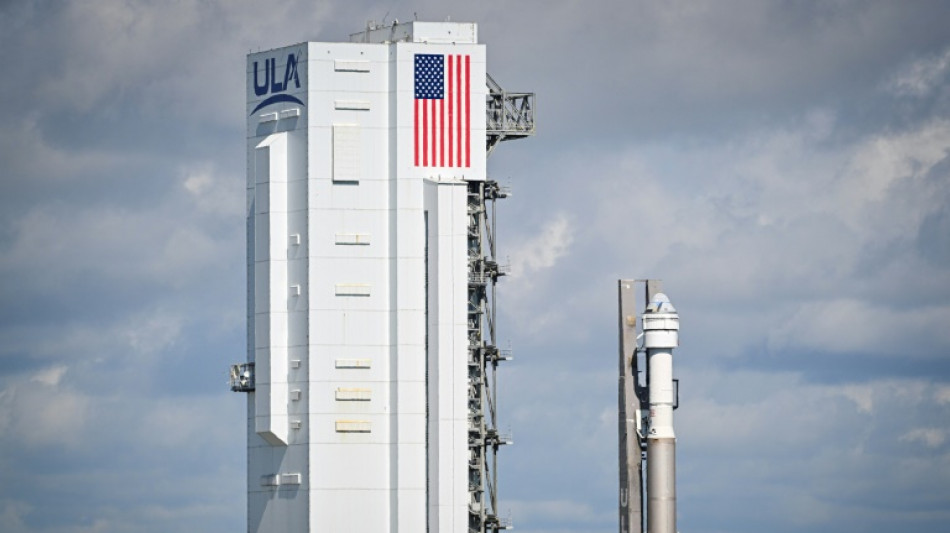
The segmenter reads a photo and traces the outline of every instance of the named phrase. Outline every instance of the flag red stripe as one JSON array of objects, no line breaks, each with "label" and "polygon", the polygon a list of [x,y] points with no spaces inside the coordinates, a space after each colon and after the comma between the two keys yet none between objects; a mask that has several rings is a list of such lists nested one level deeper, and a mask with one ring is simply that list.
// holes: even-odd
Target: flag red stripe
[{"label": "flag red stripe", "polygon": [[470,168],[470,140],[471,126],[470,103],[470,56],[465,55],[465,78],[466,82],[465,89],[465,107],[466,127],[465,144],[465,166]]},{"label": "flag red stripe", "polygon": [[439,146],[439,166],[445,166],[445,150],[444,127],[445,112],[444,105],[444,99],[438,101],[439,113],[439,129],[440,133],[439,137],[440,141]]},{"label": "flag red stripe", "polygon": [[461,55],[456,62],[455,77],[457,90],[456,95],[456,108],[458,111],[459,116],[456,128],[457,154],[457,165],[462,166],[462,154],[461,150],[462,138],[462,123],[464,119],[461,106],[461,99],[463,90],[461,82]]},{"label": "flag red stripe", "polygon": [[419,166],[419,145],[418,141],[419,119],[419,101],[416,98],[414,108],[414,140],[415,166]]},{"label": "flag red stripe", "polygon": [[434,156],[435,148],[435,134],[433,122],[434,116],[434,100],[427,100],[425,103],[429,111],[429,121],[427,124],[429,155],[430,166],[435,166],[437,163]]},{"label": "flag red stripe", "polygon": [[448,138],[448,166],[450,167],[454,166],[453,151],[453,111],[452,99],[453,93],[453,79],[451,75],[454,56],[450,55],[446,58],[448,63],[447,90],[446,99],[448,103],[448,122],[447,126]]},{"label": "flag red stripe", "polygon": [[422,145],[423,159],[423,166],[428,166],[428,119],[427,115],[428,107],[424,99],[422,103],[423,115],[422,139],[423,147]]}]

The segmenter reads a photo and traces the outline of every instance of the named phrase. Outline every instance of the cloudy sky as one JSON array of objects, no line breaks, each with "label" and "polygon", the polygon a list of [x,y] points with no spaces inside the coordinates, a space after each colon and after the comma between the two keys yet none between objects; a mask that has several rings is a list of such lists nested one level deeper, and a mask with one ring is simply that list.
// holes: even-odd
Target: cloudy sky
[{"label": "cloudy sky", "polygon": [[477,21],[493,77],[508,89],[537,92],[538,136],[499,147],[489,162],[490,174],[515,192],[500,205],[499,246],[514,270],[500,287],[501,339],[517,357],[501,374],[501,426],[512,431],[516,444],[501,455],[501,505],[522,533],[616,532],[616,279],[658,277],[682,315],[681,348],[675,353],[682,400],[677,412],[679,527],[683,533],[947,531],[950,519],[950,6],[942,2],[839,1],[595,2],[566,1],[462,2],[107,0],[66,2],[0,1],[0,363],[0,532],[237,532],[245,529],[244,397],[226,390],[226,365],[244,360],[244,55],[249,52],[306,40],[342,41],[373,19]]}]

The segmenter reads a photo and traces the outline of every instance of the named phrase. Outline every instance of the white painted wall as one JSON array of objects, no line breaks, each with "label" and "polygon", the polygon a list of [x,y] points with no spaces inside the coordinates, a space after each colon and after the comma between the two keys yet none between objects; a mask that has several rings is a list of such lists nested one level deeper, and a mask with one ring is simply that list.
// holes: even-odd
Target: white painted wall
[{"label": "white painted wall", "polygon": [[[248,403],[248,531],[332,531],[419,532],[428,531],[465,531],[467,520],[467,464],[466,180],[485,180],[485,49],[473,41],[477,31],[473,24],[399,25],[410,38],[396,43],[306,43],[248,55],[248,253],[249,359],[256,363],[256,389]],[[417,53],[467,55],[471,71],[469,167],[418,167],[414,159],[414,57]],[[426,238],[429,242],[429,296],[425,287]]]}]

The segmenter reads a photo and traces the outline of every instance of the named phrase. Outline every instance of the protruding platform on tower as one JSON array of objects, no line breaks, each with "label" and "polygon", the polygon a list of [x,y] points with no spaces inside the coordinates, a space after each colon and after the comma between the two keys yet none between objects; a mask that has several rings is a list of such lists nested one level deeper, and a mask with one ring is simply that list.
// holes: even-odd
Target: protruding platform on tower
[{"label": "protruding platform on tower", "polygon": [[486,80],[489,91],[486,110],[487,114],[487,149],[489,156],[497,144],[503,141],[521,139],[535,134],[535,93],[518,93],[505,91],[491,76],[486,74]]}]

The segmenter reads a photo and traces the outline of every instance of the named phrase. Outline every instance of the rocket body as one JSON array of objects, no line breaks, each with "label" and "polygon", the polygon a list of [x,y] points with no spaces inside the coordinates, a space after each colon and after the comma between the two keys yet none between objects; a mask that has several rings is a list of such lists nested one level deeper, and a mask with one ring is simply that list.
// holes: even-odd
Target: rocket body
[{"label": "rocket body", "polygon": [[673,349],[678,346],[679,317],[665,293],[657,293],[648,306],[643,316],[644,347],[648,361],[649,421],[647,439],[647,533],[676,533],[675,444],[675,435],[673,425],[673,411],[675,399],[673,376]]}]

